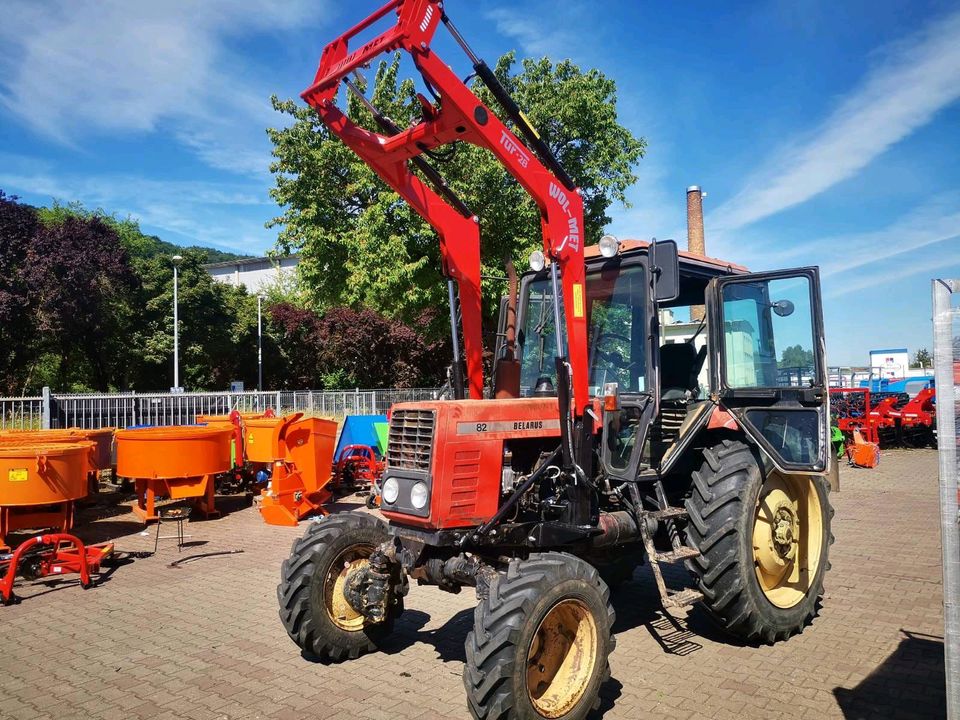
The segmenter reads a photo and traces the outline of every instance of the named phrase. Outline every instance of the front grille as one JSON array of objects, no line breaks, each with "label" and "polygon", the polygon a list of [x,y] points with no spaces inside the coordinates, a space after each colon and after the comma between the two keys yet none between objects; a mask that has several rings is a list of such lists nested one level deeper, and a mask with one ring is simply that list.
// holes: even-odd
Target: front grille
[{"label": "front grille", "polygon": [[435,413],[431,410],[394,410],[391,416],[388,441],[387,460],[388,467],[402,469],[430,471]]}]

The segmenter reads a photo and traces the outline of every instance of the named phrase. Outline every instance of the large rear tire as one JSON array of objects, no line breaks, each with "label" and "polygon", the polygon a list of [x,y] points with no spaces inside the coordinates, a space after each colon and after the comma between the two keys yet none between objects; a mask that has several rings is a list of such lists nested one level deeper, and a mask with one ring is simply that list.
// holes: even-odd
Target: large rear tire
[{"label": "large rear tire", "polygon": [[609,602],[609,590],[593,567],[577,557],[560,553],[533,554],[526,560],[515,560],[491,583],[488,596],[476,607],[474,628],[466,639],[466,663],[463,676],[470,713],[478,720],[581,720],[599,704],[599,687],[609,676],[608,656],[616,644],[610,632],[616,616]]},{"label": "large rear tire", "polygon": [[379,644],[392,630],[393,620],[402,610],[402,598],[396,597],[385,622],[372,624],[350,606],[342,592],[347,572],[365,564],[372,551],[389,537],[386,526],[376,518],[365,513],[350,512],[327,517],[318,522],[310,523],[303,537],[294,542],[289,558],[284,561],[281,570],[281,581],[277,589],[280,619],[290,637],[310,659],[336,662],[354,658],[377,649]]},{"label": "large rear tire", "polygon": [[727,632],[749,642],[773,643],[799,633],[816,616],[823,591],[823,577],[829,566],[830,525],[833,512],[829,504],[827,480],[815,476],[783,475],[773,470],[765,472],[755,449],[740,441],[726,440],[703,451],[704,463],[693,475],[693,491],[685,506],[691,519],[687,527],[688,543],[702,554],[686,563],[704,596],[703,605]]}]

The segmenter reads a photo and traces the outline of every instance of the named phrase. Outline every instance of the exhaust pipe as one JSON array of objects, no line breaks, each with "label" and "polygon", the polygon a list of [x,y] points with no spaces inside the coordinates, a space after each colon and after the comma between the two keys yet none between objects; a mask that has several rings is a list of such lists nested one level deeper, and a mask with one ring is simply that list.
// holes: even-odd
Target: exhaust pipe
[{"label": "exhaust pipe", "polygon": [[[702,201],[704,194],[699,186],[694,185],[688,187],[686,191],[687,213],[688,251],[698,255],[705,255],[704,227]],[[699,322],[705,317],[705,309],[703,305],[691,306],[690,315],[691,322]]]}]

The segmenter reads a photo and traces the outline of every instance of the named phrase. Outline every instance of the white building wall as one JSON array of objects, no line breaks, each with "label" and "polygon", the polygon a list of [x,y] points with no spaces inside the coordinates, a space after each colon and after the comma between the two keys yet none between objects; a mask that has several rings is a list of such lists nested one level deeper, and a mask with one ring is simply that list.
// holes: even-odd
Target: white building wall
[{"label": "white building wall", "polygon": [[243,286],[249,293],[257,293],[277,284],[280,279],[292,276],[298,263],[298,258],[293,256],[275,260],[268,258],[245,259],[230,263],[218,263],[205,266],[210,275],[214,280],[237,286]]}]

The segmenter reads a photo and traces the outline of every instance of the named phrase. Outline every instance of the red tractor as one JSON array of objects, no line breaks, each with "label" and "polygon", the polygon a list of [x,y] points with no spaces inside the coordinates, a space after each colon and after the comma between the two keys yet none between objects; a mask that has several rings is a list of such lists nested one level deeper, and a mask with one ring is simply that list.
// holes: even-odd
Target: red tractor
[{"label": "red tractor", "polygon": [[[341,513],[311,524],[282,566],[278,597],[283,627],[306,655],[328,662],[346,660],[378,648],[401,613],[410,579],[454,593],[473,586],[479,602],[466,644],[464,679],[468,707],[475,718],[584,718],[598,702],[598,688],[608,678],[614,616],[609,590],[630,579],[639,563],[649,562],[665,609],[700,602],[727,633],[752,643],[774,643],[801,631],[815,617],[828,564],[831,514],[825,477],[830,461],[828,398],[818,273],[814,267],[752,274],[732,263],[677,251],[676,243],[603,240],[584,249],[583,205],[577,188],[488,66],[471,51],[439,1],[394,0],[325,47],[314,82],[302,95],[329,128],[436,229],[449,285],[454,400],[396,404],[391,413],[381,509],[387,523],[365,513]],[[427,152],[456,141],[491,151],[536,202],[542,216],[543,248],[504,303],[494,372],[486,392],[481,364],[480,223],[427,160]],[[436,100],[421,97],[422,121],[401,129],[383,116],[352,80],[352,73],[384,52],[406,51]],[[449,31],[505,115],[510,127],[472,92],[430,46],[440,24]],[[380,132],[359,126],[334,105],[341,82],[372,115]],[[691,314],[686,341],[668,342],[659,323],[665,309]],[[814,362],[800,372],[781,373],[783,349],[800,344]],[[660,565],[685,562],[693,585],[668,589]],[[351,49],[352,39],[393,12],[397,22],[384,33]]]}]

